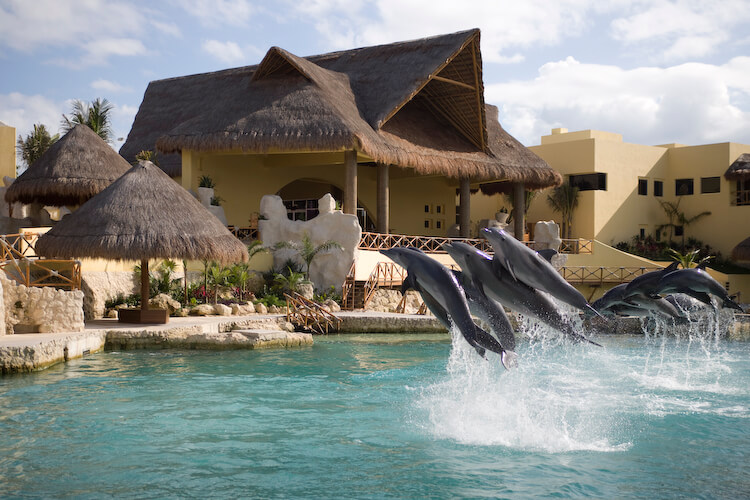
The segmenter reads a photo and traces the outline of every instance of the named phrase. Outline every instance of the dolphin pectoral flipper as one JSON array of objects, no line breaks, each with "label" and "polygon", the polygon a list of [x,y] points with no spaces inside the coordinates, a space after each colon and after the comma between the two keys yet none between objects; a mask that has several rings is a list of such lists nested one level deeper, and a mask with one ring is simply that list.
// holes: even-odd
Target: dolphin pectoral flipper
[{"label": "dolphin pectoral flipper", "polygon": [[587,303],[585,307],[587,308],[585,309],[591,312],[597,316],[605,320],[607,320],[607,318],[606,318],[590,304]]},{"label": "dolphin pectoral flipper", "polygon": [[418,290],[414,277],[407,272],[407,274],[402,283],[401,288],[401,295],[405,295],[408,290],[413,289]]}]

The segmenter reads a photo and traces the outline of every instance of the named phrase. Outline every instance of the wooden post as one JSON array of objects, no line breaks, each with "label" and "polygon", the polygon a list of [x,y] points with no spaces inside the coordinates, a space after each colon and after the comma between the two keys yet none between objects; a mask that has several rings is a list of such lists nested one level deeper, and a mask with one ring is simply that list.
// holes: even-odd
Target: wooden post
[{"label": "wooden post", "polygon": [[460,236],[463,238],[470,238],[470,179],[460,179],[460,186],[459,218]]},{"label": "wooden post", "polygon": [[141,310],[145,311],[149,310],[149,294],[150,290],[149,273],[149,264],[148,259],[141,259]]},{"label": "wooden post", "polygon": [[193,155],[191,150],[182,150],[181,167],[181,182],[184,189],[189,190],[193,189],[193,184],[197,169],[197,155]]},{"label": "wooden post", "polygon": [[344,192],[343,209],[343,213],[356,215],[357,201],[357,156],[356,151],[346,151],[344,154],[345,180]]},{"label": "wooden post", "polygon": [[385,164],[377,164],[377,231],[382,234],[389,234],[389,165]]},{"label": "wooden post", "polygon": [[513,184],[514,200],[514,208],[513,206],[514,214],[514,233],[517,240],[523,241],[525,230],[525,194],[524,185],[521,181]]}]

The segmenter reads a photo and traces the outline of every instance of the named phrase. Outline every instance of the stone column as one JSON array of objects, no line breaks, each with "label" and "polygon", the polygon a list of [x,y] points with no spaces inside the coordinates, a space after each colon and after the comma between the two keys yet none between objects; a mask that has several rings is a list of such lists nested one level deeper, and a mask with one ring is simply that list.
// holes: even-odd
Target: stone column
[{"label": "stone column", "polygon": [[470,235],[470,179],[460,179],[460,196],[459,209],[460,211],[459,218],[460,236],[467,239]]},{"label": "stone column", "polygon": [[344,189],[343,212],[348,214],[356,215],[357,201],[357,156],[356,151],[346,151],[344,155],[345,181]]},{"label": "stone column", "polygon": [[514,210],[513,220],[514,224],[514,233],[517,240],[522,241],[525,233],[525,192],[524,185],[521,181],[513,184],[514,202],[513,210]]},{"label": "stone column", "polygon": [[189,191],[193,188],[193,182],[196,174],[197,168],[196,162],[198,158],[191,152],[193,151],[183,149],[181,162],[182,166],[181,181],[182,187]]},{"label": "stone column", "polygon": [[389,223],[389,165],[385,164],[377,164],[377,231],[382,234],[389,234]]}]

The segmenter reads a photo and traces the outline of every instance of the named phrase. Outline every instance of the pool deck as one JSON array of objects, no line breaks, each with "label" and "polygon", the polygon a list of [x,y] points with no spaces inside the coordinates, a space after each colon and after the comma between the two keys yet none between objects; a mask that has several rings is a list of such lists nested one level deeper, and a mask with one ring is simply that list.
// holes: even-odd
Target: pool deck
[{"label": "pool deck", "polygon": [[[165,325],[137,325],[120,323],[115,319],[103,319],[88,321],[83,332],[28,333],[0,336],[0,374],[38,371],[57,364],[106,349],[199,349],[214,350],[300,347],[313,344],[313,336],[305,333],[294,332],[291,324],[287,323],[283,314],[255,315],[244,316],[173,317]],[[340,333],[382,332],[386,333],[441,332],[446,331],[434,318],[423,316],[373,312],[341,312],[336,315],[342,319]]]}]

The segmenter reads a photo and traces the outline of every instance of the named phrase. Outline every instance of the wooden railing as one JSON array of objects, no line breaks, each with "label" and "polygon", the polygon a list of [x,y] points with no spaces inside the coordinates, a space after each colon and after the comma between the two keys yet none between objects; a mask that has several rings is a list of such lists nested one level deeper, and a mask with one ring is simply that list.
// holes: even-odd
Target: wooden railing
[{"label": "wooden railing", "polygon": [[229,225],[227,228],[234,236],[241,240],[256,240],[259,238],[258,233],[258,227],[238,227]]},{"label": "wooden railing", "polygon": [[356,273],[355,262],[353,262],[342,286],[342,308],[345,310],[353,310],[354,308],[356,277],[355,279]]},{"label": "wooden railing", "polygon": [[286,303],[286,319],[297,327],[313,331],[322,334],[327,334],[331,330],[337,331],[340,327],[342,320],[325,309],[319,304],[307,299],[295,291],[290,294],[285,293]]},{"label": "wooden railing", "polygon": [[565,266],[560,269],[560,273],[565,280],[572,284],[577,284],[600,285],[606,283],[610,284],[615,283],[619,284],[629,282],[635,278],[649,272],[662,269],[661,267],[595,267],[589,266],[571,267]]},{"label": "wooden railing", "polygon": [[35,244],[39,235],[32,233],[0,235],[0,270],[4,271],[8,277],[23,285],[41,287],[49,286],[58,288],[81,289],[81,266],[79,261],[73,260],[58,260],[41,258],[36,255]]},{"label": "wooden railing", "polygon": [[[489,242],[485,239],[434,237],[363,232],[358,248],[365,250],[379,250],[402,246],[408,246],[417,248],[427,253],[447,253],[441,248],[445,243],[463,242],[473,246],[489,254],[493,254],[493,249]],[[593,240],[587,239],[563,239],[559,252],[569,254],[593,254]],[[522,241],[526,245],[534,249],[536,241]]]},{"label": "wooden railing", "polygon": [[373,296],[376,290],[381,287],[387,287],[400,286],[406,277],[406,270],[392,262],[379,262],[368,278],[364,288],[364,301],[363,308],[365,308]]}]

